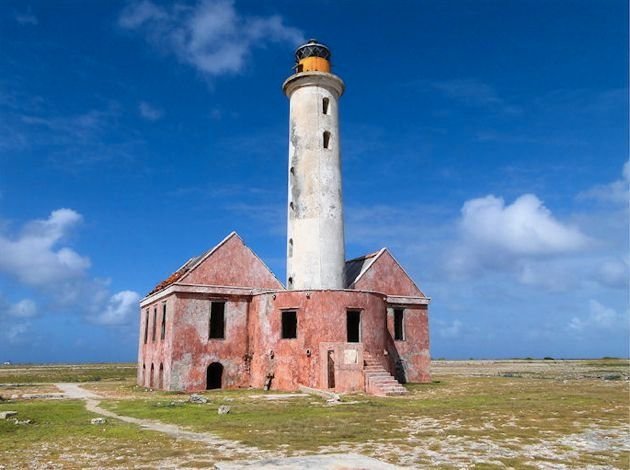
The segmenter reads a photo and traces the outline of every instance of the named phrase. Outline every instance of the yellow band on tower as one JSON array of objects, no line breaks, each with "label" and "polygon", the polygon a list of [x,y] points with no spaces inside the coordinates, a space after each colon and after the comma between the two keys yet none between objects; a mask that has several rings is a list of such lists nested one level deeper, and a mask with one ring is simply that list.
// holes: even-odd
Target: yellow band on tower
[{"label": "yellow band on tower", "polygon": [[314,71],[330,73],[330,62],[326,59],[319,57],[313,56],[309,56],[311,57],[306,57],[300,60],[298,64],[298,72],[305,72]]}]

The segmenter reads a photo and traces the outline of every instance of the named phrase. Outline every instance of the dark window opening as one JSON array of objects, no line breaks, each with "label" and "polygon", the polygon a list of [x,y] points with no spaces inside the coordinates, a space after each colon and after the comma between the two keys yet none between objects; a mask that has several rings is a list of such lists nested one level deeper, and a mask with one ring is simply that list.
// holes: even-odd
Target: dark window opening
[{"label": "dark window opening", "polygon": [[152,362],[150,372],[149,388],[153,388],[154,384],[154,365]]},{"label": "dark window opening", "polygon": [[162,308],[162,312],[161,331],[160,337],[162,341],[163,340],[165,339],[166,327],[166,303],[163,303]]},{"label": "dark window opening", "polygon": [[324,149],[328,149],[330,144],[331,133],[327,131],[326,130],[323,134],[323,147]]},{"label": "dark window opening", "polygon": [[400,341],[404,340],[404,309],[394,309],[394,339]]},{"label": "dark window opening", "polygon": [[289,239],[288,245],[288,257],[292,257],[293,255],[293,239]]},{"label": "dark window opening", "polygon": [[153,317],[152,332],[152,342],[155,342],[156,340],[157,317],[157,307],[158,306],[154,307]]},{"label": "dark window opening", "polygon": [[334,354],[334,350],[328,350],[327,355],[327,367],[328,389],[335,389],[335,367]]},{"label": "dark window opening", "polygon": [[329,104],[329,98],[323,98],[323,114],[326,115],[328,114]]},{"label": "dark window opening", "polygon": [[159,389],[163,389],[164,374],[164,370],[163,363],[160,363],[159,369],[158,382],[158,387]]},{"label": "dark window opening", "polygon": [[294,209],[294,203],[291,201],[289,204],[291,210],[293,211]]},{"label": "dark window opening", "polygon": [[360,327],[360,319],[361,311],[347,311],[347,342],[361,342]]},{"label": "dark window opening", "polygon": [[148,337],[149,317],[149,309],[146,310],[145,319],[144,339],[144,340],[145,345],[148,341]]},{"label": "dark window opening", "polygon": [[225,335],[225,302],[212,302],[211,307],[209,329],[209,339],[224,339]]},{"label": "dark window opening", "polygon": [[291,288],[293,287],[293,277],[289,277],[288,280],[288,287]]},{"label": "dark window opening", "polygon": [[207,389],[218,389],[222,388],[222,380],[223,366],[219,363],[216,362],[209,365],[207,369]]},{"label": "dark window opening", "polygon": [[282,339],[291,339],[297,337],[297,311],[282,311]]},{"label": "dark window opening", "polygon": [[293,175],[295,174],[295,170],[293,166],[291,167],[290,168],[290,174]]}]

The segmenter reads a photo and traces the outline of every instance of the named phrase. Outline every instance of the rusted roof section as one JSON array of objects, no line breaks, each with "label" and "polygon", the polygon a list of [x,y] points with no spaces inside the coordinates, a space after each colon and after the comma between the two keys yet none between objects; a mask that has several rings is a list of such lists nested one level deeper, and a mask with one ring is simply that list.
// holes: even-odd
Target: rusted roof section
[{"label": "rusted roof section", "polygon": [[345,288],[352,288],[356,282],[369,268],[385,249],[385,247],[379,251],[346,261],[345,264]]},{"label": "rusted roof section", "polygon": [[236,232],[232,231],[228,236],[215,246],[198,256],[191,258],[178,269],[168,277],[156,285],[147,295],[147,297],[167,287],[176,282],[184,276],[200,263],[204,259],[222,245],[233,236],[237,236]]},{"label": "rusted roof section", "polygon": [[180,268],[165,279],[157,284],[147,295],[148,296],[153,294],[163,289],[176,282],[188,272],[203,255],[191,258],[185,263]]}]

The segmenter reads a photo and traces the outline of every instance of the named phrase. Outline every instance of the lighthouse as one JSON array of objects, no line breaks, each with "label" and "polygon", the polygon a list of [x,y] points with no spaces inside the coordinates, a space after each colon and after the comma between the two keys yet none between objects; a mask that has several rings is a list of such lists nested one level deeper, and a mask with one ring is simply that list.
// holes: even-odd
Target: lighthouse
[{"label": "lighthouse", "polygon": [[345,89],[343,81],[331,72],[331,53],[328,47],[315,40],[310,40],[295,51],[295,72],[283,83],[283,90],[289,100],[290,109],[289,122],[289,144],[287,242],[287,289],[292,290],[315,289],[344,289],[344,266],[345,262],[340,143],[338,102]]}]

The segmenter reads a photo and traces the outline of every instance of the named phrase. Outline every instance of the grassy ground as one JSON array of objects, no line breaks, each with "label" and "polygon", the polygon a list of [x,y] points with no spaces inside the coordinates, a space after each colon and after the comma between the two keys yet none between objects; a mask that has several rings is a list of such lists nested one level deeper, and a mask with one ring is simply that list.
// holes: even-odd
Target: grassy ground
[{"label": "grassy ground", "polygon": [[[434,383],[408,385],[409,396],[388,399],[357,395],[344,396],[341,405],[331,406],[317,397],[280,396],[255,390],[217,391],[203,393],[210,402],[199,405],[187,403],[186,395],[148,391],[134,386],[132,380],[99,382],[84,385],[107,397],[101,405],[119,414],[171,423],[239,442],[248,448],[267,449],[280,455],[296,455],[323,452],[359,452],[409,467],[470,468],[538,468],[565,466],[569,468],[630,468],[629,402],[628,361],[608,360],[601,361],[438,361],[434,366]],[[0,402],[0,411],[8,409],[19,411],[20,419],[33,418],[34,425],[20,426],[0,420],[0,462],[12,463],[9,468],[26,464],[32,454],[45,463],[47,458],[62,468],[69,467],[67,460],[86,461],[86,454],[110,467],[136,466],[146,454],[154,466],[166,467],[170,465],[203,467],[228,456],[217,449],[207,449],[200,445],[170,438],[110,420],[106,426],[89,425],[90,414],[76,401],[35,401]],[[222,403],[232,407],[229,415],[218,415],[216,410]]]},{"label": "grassy ground", "polygon": [[63,382],[91,382],[103,380],[118,380],[120,381],[136,377],[136,364],[120,364],[110,363],[108,364],[93,364],[71,365],[56,364],[54,365],[20,365],[0,366],[0,384],[25,384],[40,383]]}]

